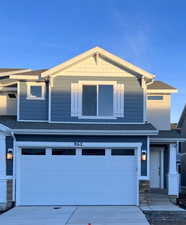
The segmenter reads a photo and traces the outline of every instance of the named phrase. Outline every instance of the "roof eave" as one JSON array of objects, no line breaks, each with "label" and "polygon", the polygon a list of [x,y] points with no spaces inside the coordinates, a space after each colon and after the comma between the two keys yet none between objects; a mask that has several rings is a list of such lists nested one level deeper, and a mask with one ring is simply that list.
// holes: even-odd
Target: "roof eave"
[{"label": "roof eave", "polygon": [[153,94],[162,93],[168,93],[166,94],[172,93],[176,93],[179,91],[176,89],[147,89],[147,93],[153,93],[151,94],[155,93]]},{"label": "roof eave", "polygon": [[99,47],[95,47],[69,60],[46,71],[42,73],[41,72],[41,77],[46,77],[51,75],[59,71],[60,70],[62,70],[71,65],[85,58],[95,54],[99,54],[113,61],[122,66],[126,67],[131,70],[149,79],[152,79],[156,76],[153,74],[149,73],[142,69],[120,58]]},{"label": "roof eave", "polygon": [[57,130],[39,129],[41,130],[33,129],[13,129],[12,131],[16,134],[44,134],[63,135],[128,135],[158,135],[158,131],[156,130],[130,130],[132,131],[126,130],[95,130],[60,130],[62,129]]}]

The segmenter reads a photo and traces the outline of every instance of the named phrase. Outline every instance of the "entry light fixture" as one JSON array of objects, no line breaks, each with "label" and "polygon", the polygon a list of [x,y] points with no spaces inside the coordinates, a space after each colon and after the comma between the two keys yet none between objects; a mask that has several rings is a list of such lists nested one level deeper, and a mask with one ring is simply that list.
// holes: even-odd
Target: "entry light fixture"
[{"label": "entry light fixture", "polygon": [[8,149],[7,155],[6,156],[7,160],[12,160],[13,158],[13,150],[12,149]]},{"label": "entry light fixture", "polygon": [[147,160],[147,154],[146,150],[142,150],[141,154],[141,158],[143,161]]}]

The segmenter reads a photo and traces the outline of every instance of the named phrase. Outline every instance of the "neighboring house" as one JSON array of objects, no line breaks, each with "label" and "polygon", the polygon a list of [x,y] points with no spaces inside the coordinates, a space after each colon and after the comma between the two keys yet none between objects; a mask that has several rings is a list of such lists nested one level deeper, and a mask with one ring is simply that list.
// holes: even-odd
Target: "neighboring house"
[{"label": "neighboring house", "polygon": [[[184,143],[180,143],[180,147],[181,161],[181,191],[182,193],[186,193],[186,142],[182,142]],[[186,138],[186,105],[185,105],[180,118],[178,123],[177,127],[180,131],[181,135],[185,138]]]},{"label": "neighboring house", "polygon": [[178,194],[179,185],[176,159],[179,142],[184,141],[177,130],[171,130],[170,118],[171,104],[171,94],[177,92],[175,88],[163,82],[154,80],[156,76],[147,72],[98,47],[97,47],[52,68],[43,70],[26,70],[4,69],[0,70],[0,144],[1,148],[0,155],[0,203],[5,204],[12,201],[18,206],[25,205],[138,205],[147,200],[147,192],[153,189],[157,190],[164,189],[168,195],[175,199]]}]

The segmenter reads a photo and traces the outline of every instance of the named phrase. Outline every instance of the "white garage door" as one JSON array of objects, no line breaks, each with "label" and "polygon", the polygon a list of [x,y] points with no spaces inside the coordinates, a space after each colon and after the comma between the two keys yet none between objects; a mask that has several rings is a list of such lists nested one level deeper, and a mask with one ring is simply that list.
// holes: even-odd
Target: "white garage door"
[{"label": "white garage door", "polygon": [[135,149],[81,149],[60,149],[22,149],[17,164],[17,175],[16,196],[17,205],[137,205],[137,172],[136,168],[137,164]]}]

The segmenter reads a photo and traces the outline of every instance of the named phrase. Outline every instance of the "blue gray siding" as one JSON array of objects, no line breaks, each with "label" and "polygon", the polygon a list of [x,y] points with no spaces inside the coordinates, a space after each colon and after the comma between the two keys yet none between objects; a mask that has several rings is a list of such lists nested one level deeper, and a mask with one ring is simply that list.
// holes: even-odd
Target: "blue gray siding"
[{"label": "blue gray siding", "polygon": [[[51,97],[51,121],[60,121],[83,122],[121,122],[143,122],[143,90],[135,77],[115,77],[117,78],[109,77],[78,77],[72,76],[68,77],[62,76],[56,76],[54,80]],[[76,117],[71,117],[71,83],[76,82],[80,80],[104,80],[111,81],[115,80],[119,83],[124,83],[124,118],[119,118],[116,120],[89,120],[79,119]]]},{"label": "blue gray siding", "polygon": [[[71,135],[67,136],[63,136],[57,135],[58,136],[52,135],[16,135],[16,140],[19,141],[46,142],[98,142],[121,142],[125,143],[126,142],[130,142],[134,143],[135,142],[140,143],[138,142],[142,143],[142,150],[147,150],[147,137],[145,136],[138,136],[134,137],[130,136],[73,136]],[[141,161],[141,175],[143,176],[147,176],[147,161]],[[43,142],[43,146],[44,148],[44,144]]]},{"label": "blue gray siding", "polygon": [[27,87],[26,82],[20,82],[20,97],[19,118],[21,120],[48,120],[48,89],[46,86],[46,93],[45,100],[31,100],[27,99]]},{"label": "blue gray siding", "polygon": [[[10,160],[6,159],[6,175],[8,176],[12,176],[13,174],[13,160]],[[6,136],[6,154],[8,151],[8,149],[13,149],[13,138],[10,136]]]}]

